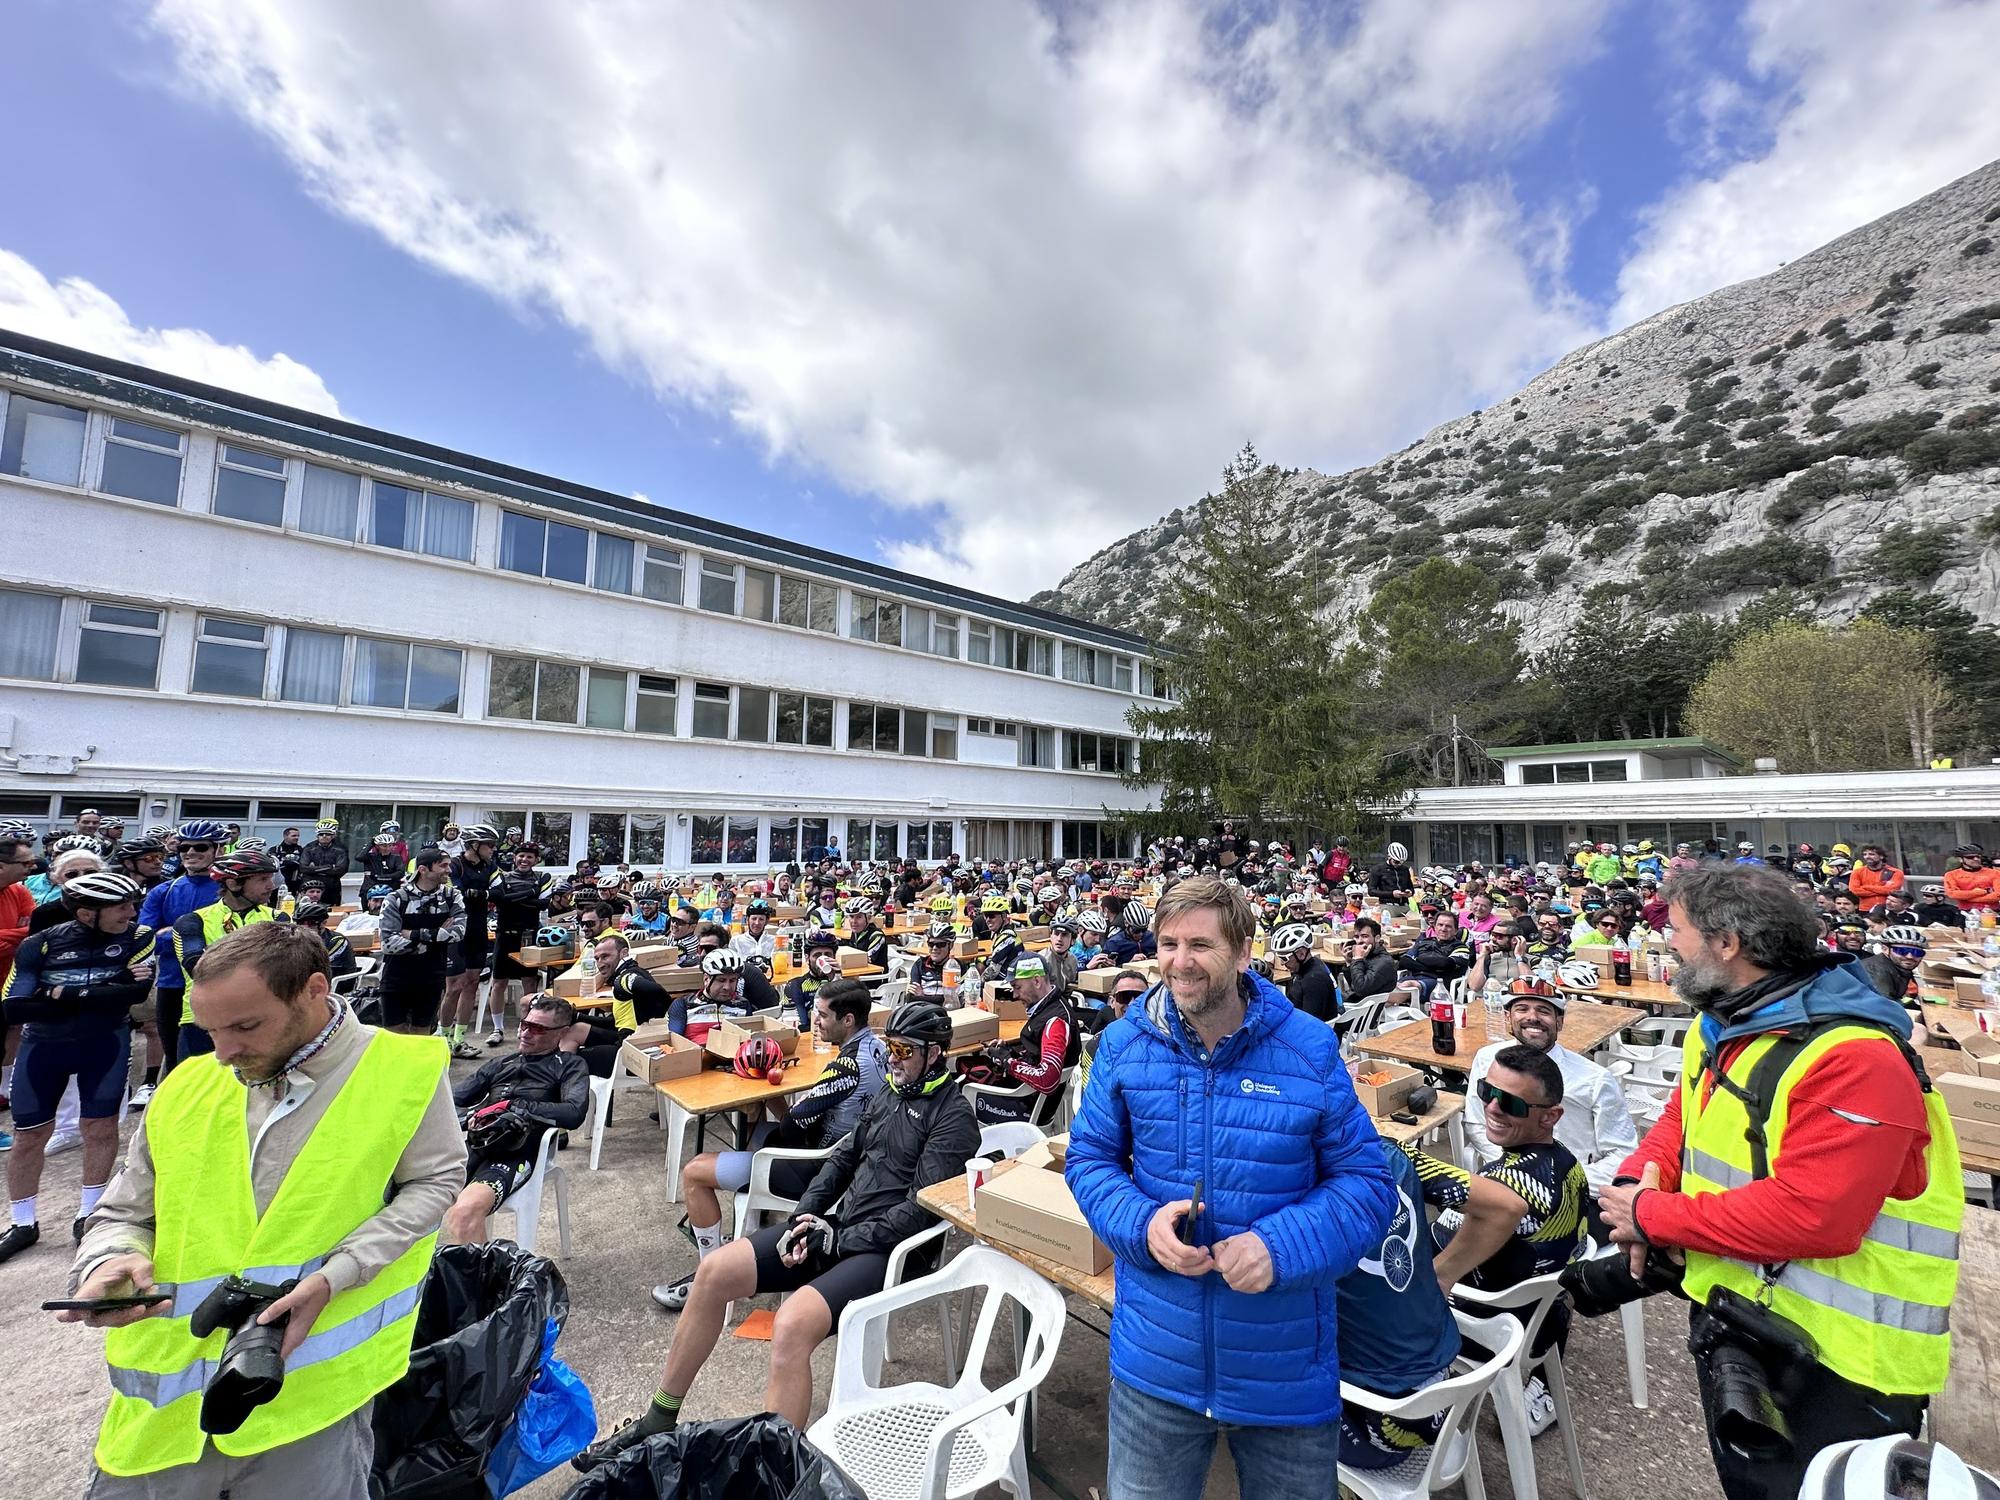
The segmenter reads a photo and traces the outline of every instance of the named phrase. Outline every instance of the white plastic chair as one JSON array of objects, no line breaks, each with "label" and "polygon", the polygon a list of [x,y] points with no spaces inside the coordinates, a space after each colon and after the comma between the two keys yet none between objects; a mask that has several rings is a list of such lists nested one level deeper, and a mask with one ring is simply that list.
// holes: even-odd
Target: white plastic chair
[{"label": "white plastic chair", "polygon": [[1025,1082],[1007,1087],[968,1083],[961,1085],[961,1090],[976,1109],[979,1096],[994,1099],[1026,1099],[1032,1102],[1026,1121],[1038,1127],[1060,1128],[1058,1123],[1066,1113],[1066,1096],[1077,1070],[1073,1067],[1064,1070],[1059,1087],[1047,1094],[1039,1094]]},{"label": "white plastic chair", "polygon": [[1532,1352],[1534,1341],[1562,1292],[1559,1272],[1551,1272],[1498,1291],[1485,1291],[1461,1283],[1452,1290],[1453,1299],[1488,1313],[1518,1312],[1524,1335],[1517,1357],[1503,1372],[1492,1388],[1494,1410],[1502,1433],[1516,1500],[1538,1500],[1538,1483],[1524,1389],[1530,1376],[1540,1374],[1553,1400],[1575,1500],[1592,1500],[1583,1469],[1575,1422],[1558,1345],[1553,1343],[1539,1356]]},{"label": "white plastic chair", "polygon": [[[892,977],[881,983],[876,990],[873,1003],[893,1007],[906,999],[909,989],[909,981],[907,977]],[[892,975],[896,972],[893,963],[890,967]]]},{"label": "white plastic chair", "polygon": [[1379,993],[1344,1006],[1341,1012],[1328,1023],[1337,1036],[1341,1056],[1344,1061],[1353,1059],[1353,1041],[1374,1034],[1388,999],[1387,993]]},{"label": "white plastic chair", "polygon": [[830,1156],[833,1148],[793,1148],[765,1146],[756,1150],[752,1156],[750,1177],[746,1187],[735,1195],[734,1233],[739,1238],[747,1236],[757,1227],[759,1216],[766,1212],[789,1212],[796,1209],[798,1200],[781,1196],[772,1189],[770,1179],[773,1166],[782,1161],[822,1162]]},{"label": "white plastic chair", "polygon": [[992,1123],[981,1128],[979,1155],[1011,1159],[1048,1138],[1038,1127],[1023,1121]]},{"label": "white plastic chair", "polygon": [[[1023,1424],[1027,1396],[1039,1386],[1052,1366],[1064,1319],[1062,1296],[1052,1285],[997,1251],[976,1245],[932,1275],[851,1303],[841,1315],[835,1372],[825,1415],[808,1429],[808,1439],[831,1457],[874,1500],[947,1500],[999,1484],[1020,1500],[1030,1497]],[[981,1287],[987,1291],[967,1354],[951,1387],[916,1381],[885,1387],[878,1381],[889,1316],[926,1300]],[[983,1384],[985,1356],[1003,1302],[1011,1299],[1026,1311],[1028,1324],[1016,1377],[993,1390]]]},{"label": "white plastic chair", "polygon": [[535,1253],[545,1184],[554,1183],[560,1252],[566,1256],[571,1252],[567,1173],[554,1159],[560,1132],[550,1127],[543,1132],[534,1169],[526,1183],[495,1210],[495,1214],[512,1212],[516,1220],[514,1240],[524,1252]]},{"label": "white plastic chair", "polygon": [[1479,1405],[1519,1358],[1527,1337],[1522,1327],[1509,1317],[1478,1317],[1456,1308],[1452,1311],[1462,1333],[1494,1351],[1484,1362],[1460,1361],[1466,1367],[1448,1379],[1406,1396],[1390,1397],[1341,1381],[1342,1400],[1403,1420],[1446,1414],[1435,1444],[1415,1451],[1396,1466],[1378,1470],[1338,1466],[1339,1482],[1361,1500],[1413,1500],[1462,1481],[1468,1500],[1484,1500],[1485,1492],[1477,1445],[1476,1422]]},{"label": "white plastic chair", "polygon": [[625,1068],[620,1058],[613,1061],[613,1074],[606,1078],[591,1077],[590,1084],[593,1112],[589,1161],[589,1171],[598,1171],[604,1135],[608,1125],[613,1096],[615,1092],[652,1091],[651,1086]]}]

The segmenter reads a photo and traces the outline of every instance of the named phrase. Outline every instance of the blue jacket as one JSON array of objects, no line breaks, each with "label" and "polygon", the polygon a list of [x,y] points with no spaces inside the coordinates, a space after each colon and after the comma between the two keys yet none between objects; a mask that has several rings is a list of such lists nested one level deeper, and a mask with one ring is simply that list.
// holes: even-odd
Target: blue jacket
[{"label": "blue jacket", "polygon": [[1886,997],[1868,980],[1857,956],[1846,953],[1820,955],[1812,968],[1771,985],[1772,997],[1734,1022],[1726,1024],[1710,1013],[1702,1013],[1699,1022],[1704,1041],[1711,1054],[1721,1045],[1739,1038],[1790,1029],[1838,1017],[1874,1023],[1907,1043],[1914,1032],[1910,1014],[1899,1001]]},{"label": "blue jacket", "polygon": [[[147,894],[140,910],[139,925],[170,934],[178,918],[215,902],[220,896],[220,883],[207,876],[183,875],[154,887]],[[155,985],[164,989],[185,989],[186,982],[170,938],[157,944]]]},{"label": "blue jacket", "polygon": [[[1131,1387],[1227,1422],[1266,1426],[1321,1426],[1340,1414],[1336,1282],[1381,1244],[1396,1198],[1378,1133],[1354,1094],[1330,1027],[1297,1011],[1271,983],[1251,973],[1244,1024],[1207,1057],[1165,990],[1158,985],[1103,1033],[1067,1151],[1065,1177],[1087,1220],[1116,1257],[1117,1297],[1111,1332],[1111,1372]],[[1272,1255],[1274,1283],[1259,1295],[1234,1292],[1218,1272],[1194,1280],[1161,1269],[1146,1249],[1146,1227],[1161,1204],[1189,1196],[1198,1178],[1203,1184],[1199,1239],[1208,1245],[1249,1230],[1260,1235]]]}]

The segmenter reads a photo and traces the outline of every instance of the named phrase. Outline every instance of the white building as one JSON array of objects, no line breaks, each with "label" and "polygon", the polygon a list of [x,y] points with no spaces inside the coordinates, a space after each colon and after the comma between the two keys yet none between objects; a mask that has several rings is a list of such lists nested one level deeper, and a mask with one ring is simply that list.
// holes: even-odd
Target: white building
[{"label": "white building", "polygon": [[768,867],[835,840],[849,855],[1051,856],[1114,853],[1104,812],[1147,803],[1116,774],[1134,757],[1126,711],[1154,686],[1148,644],[1141,638],[642,502],[8,333],[0,340],[0,815],[66,823],[86,805],[138,825],[215,815],[268,837],[332,814],[354,851],[392,814],[416,843],[450,820],[523,824],[556,864],[593,853],[650,865]]}]

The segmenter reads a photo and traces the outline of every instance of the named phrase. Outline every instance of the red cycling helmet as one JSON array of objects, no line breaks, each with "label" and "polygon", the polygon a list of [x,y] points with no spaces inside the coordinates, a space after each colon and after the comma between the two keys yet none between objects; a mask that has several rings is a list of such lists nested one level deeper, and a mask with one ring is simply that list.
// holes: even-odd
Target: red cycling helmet
[{"label": "red cycling helmet", "polygon": [[748,1079],[764,1079],[773,1068],[782,1068],[785,1059],[782,1047],[776,1039],[768,1035],[758,1034],[749,1037],[739,1045],[733,1063],[733,1070],[738,1076]]}]

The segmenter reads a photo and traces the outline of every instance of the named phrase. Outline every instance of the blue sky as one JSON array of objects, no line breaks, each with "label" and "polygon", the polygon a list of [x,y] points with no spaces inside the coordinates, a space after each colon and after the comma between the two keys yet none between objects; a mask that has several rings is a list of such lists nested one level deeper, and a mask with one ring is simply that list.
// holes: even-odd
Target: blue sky
[{"label": "blue sky", "polygon": [[508,8],[468,35],[460,8],[365,0],[319,7],[180,0],[105,9],[30,0],[1,22],[0,91],[16,124],[0,170],[0,322],[287,399],[324,393],[354,420],[1014,595],[1048,585],[1095,547],[1200,494],[1243,439],[1277,462],[1343,469],[1404,445],[1433,423],[1499,396],[1580,340],[1795,255],[2000,154],[1976,58],[2000,46],[1994,3],[1749,0],[1748,4],[1372,0],[1318,11],[1260,5],[1249,20],[1175,3],[1077,8],[1052,21],[1035,7],[856,5],[831,25],[809,7],[767,8],[756,26],[703,6]]}]

